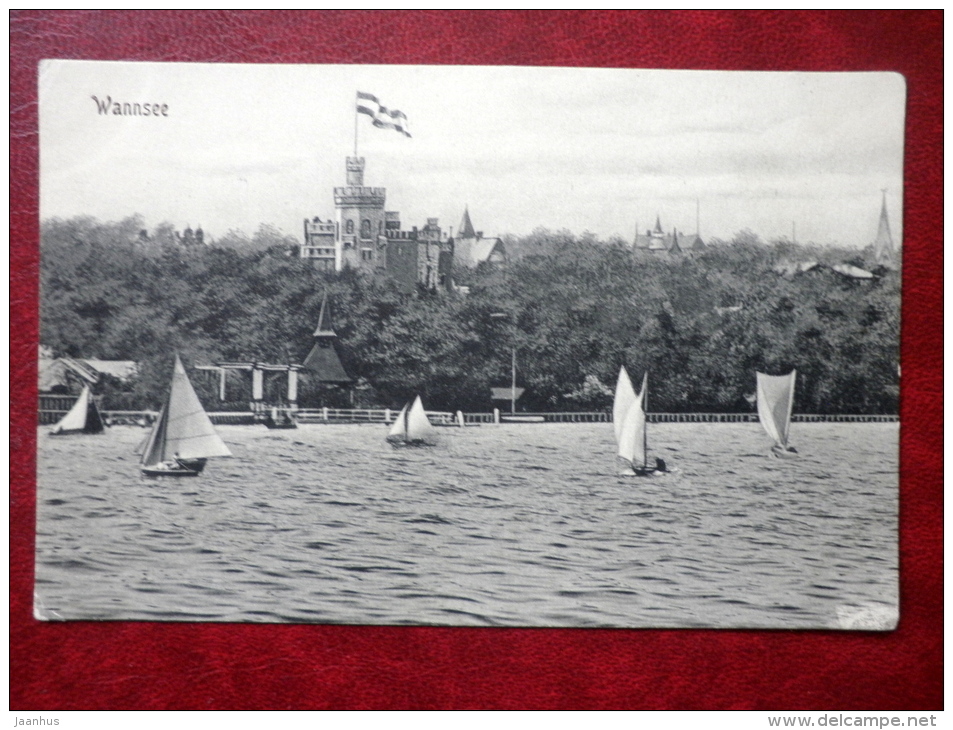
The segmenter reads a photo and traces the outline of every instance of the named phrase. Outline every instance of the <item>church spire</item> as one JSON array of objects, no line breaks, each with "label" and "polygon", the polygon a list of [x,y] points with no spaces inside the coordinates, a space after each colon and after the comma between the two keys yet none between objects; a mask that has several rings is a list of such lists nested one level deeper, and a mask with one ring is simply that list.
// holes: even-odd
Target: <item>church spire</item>
[{"label": "church spire", "polygon": [[663,233],[660,221],[660,217],[658,214],[655,226],[654,232],[658,234],[662,234]]},{"label": "church spire", "polygon": [[330,310],[328,304],[327,290],[325,290],[322,300],[320,311],[318,324],[313,336],[314,338],[323,337],[337,337],[333,329],[330,318]]},{"label": "church spire", "polygon": [[464,239],[471,239],[476,238],[476,235],[470,219],[467,206],[463,215],[458,233],[458,237]]},{"label": "church spire", "polygon": [[886,189],[882,189],[882,193],[883,197],[877,235],[874,244],[874,254],[878,263],[885,264],[892,262],[894,251],[894,246],[890,230],[888,215],[886,205]]}]

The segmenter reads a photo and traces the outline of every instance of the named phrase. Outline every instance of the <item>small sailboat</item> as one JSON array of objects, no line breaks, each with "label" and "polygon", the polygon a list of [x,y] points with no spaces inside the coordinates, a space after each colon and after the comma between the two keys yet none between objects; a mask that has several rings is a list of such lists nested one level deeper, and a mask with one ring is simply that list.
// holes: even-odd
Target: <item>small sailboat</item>
[{"label": "small sailboat", "polygon": [[792,370],[789,374],[781,376],[771,376],[760,372],[756,372],[757,382],[757,408],[760,422],[767,433],[775,442],[771,449],[772,455],[779,458],[795,458],[798,452],[788,444],[790,422],[793,405],[796,376],[796,370]]},{"label": "small sailboat", "polygon": [[613,405],[613,424],[618,446],[618,455],[625,463],[624,475],[646,476],[662,474],[668,470],[663,459],[656,458],[650,467],[648,460],[647,427],[645,408],[647,396],[647,372],[644,376],[641,392],[635,392],[625,368],[621,367],[618,380]]},{"label": "small sailboat", "polygon": [[435,445],[435,428],[430,422],[424,409],[421,399],[418,395],[412,404],[408,404],[403,407],[392,425],[386,440],[396,447],[409,446],[422,446]]},{"label": "small sailboat", "polygon": [[66,414],[53,428],[49,434],[56,436],[79,433],[88,434],[99,434],[104,432],[104,423],[100,413],[93,399],[88,386],[84,386],[80,395],[72,407]]},{"label": "small sailboat", "polygon": [[197,476],[204,468],[207,458],[219,456],[231,456],[231,452],[215,431],[214,427],[196,395],[178,355],[176,355],[171,386],[168,397],[142,450],[141,469],[143,474],[149,476]]}]

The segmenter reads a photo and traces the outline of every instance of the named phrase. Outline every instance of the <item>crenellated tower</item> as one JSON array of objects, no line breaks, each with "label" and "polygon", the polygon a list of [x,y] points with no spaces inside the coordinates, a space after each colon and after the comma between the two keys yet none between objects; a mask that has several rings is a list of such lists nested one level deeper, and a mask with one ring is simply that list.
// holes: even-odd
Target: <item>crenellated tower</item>
[{"label": "crenellated tower", "polygon": [[364,185],[365,157],[346,157],[346,186],[333,188],[336,211],[335,232],[335,269],[346,267],[373,269],[379,265],[378,237],[385,235],[385,211],[386,189],[382,187],[368,187]]}]

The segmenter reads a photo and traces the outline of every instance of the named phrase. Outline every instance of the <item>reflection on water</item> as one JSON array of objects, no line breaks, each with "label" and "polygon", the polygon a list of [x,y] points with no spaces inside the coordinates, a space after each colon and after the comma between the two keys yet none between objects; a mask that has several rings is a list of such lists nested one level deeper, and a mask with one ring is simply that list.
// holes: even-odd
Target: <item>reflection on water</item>
[{"label": "reflection on water", "polygon": [[236,458],[212,460],[201,478],[156,480],[140,477],[134,449],[144,434],[140,428],[113,427],[105,435],[52,439],[39,430],[36,611],[41,618],[527,626],[892,628],[897,619],[897,424],[794,424],[791,438],[803,456],[793,461],[772,460],[759,424],[660,424],[652,427],[650,448],[680,472],[656,479],[618,476],[610,424],[517,424],[441,430],[436,448],[394,450],[385,443],[386,427],[363,425],[307,425],[293,431],[271,431],[258,427],[219,427]]}]

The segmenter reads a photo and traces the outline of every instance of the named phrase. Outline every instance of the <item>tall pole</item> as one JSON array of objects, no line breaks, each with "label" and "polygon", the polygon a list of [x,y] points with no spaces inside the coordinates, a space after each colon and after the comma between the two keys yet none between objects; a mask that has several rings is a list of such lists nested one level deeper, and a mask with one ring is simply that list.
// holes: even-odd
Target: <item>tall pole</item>
[{"label": "tall pole", "polygon": [[354,156],[357,157],[358,153],[358,119],[357,104],[355,100],[354,115],[355,122],[354,129]]},{"label": "tall pole", "polygon": [[516,384],[516,348],[514,345],[512,352],[511,382],[511,414],[515,414],[515,404],[516,396],[515,392]]}]

